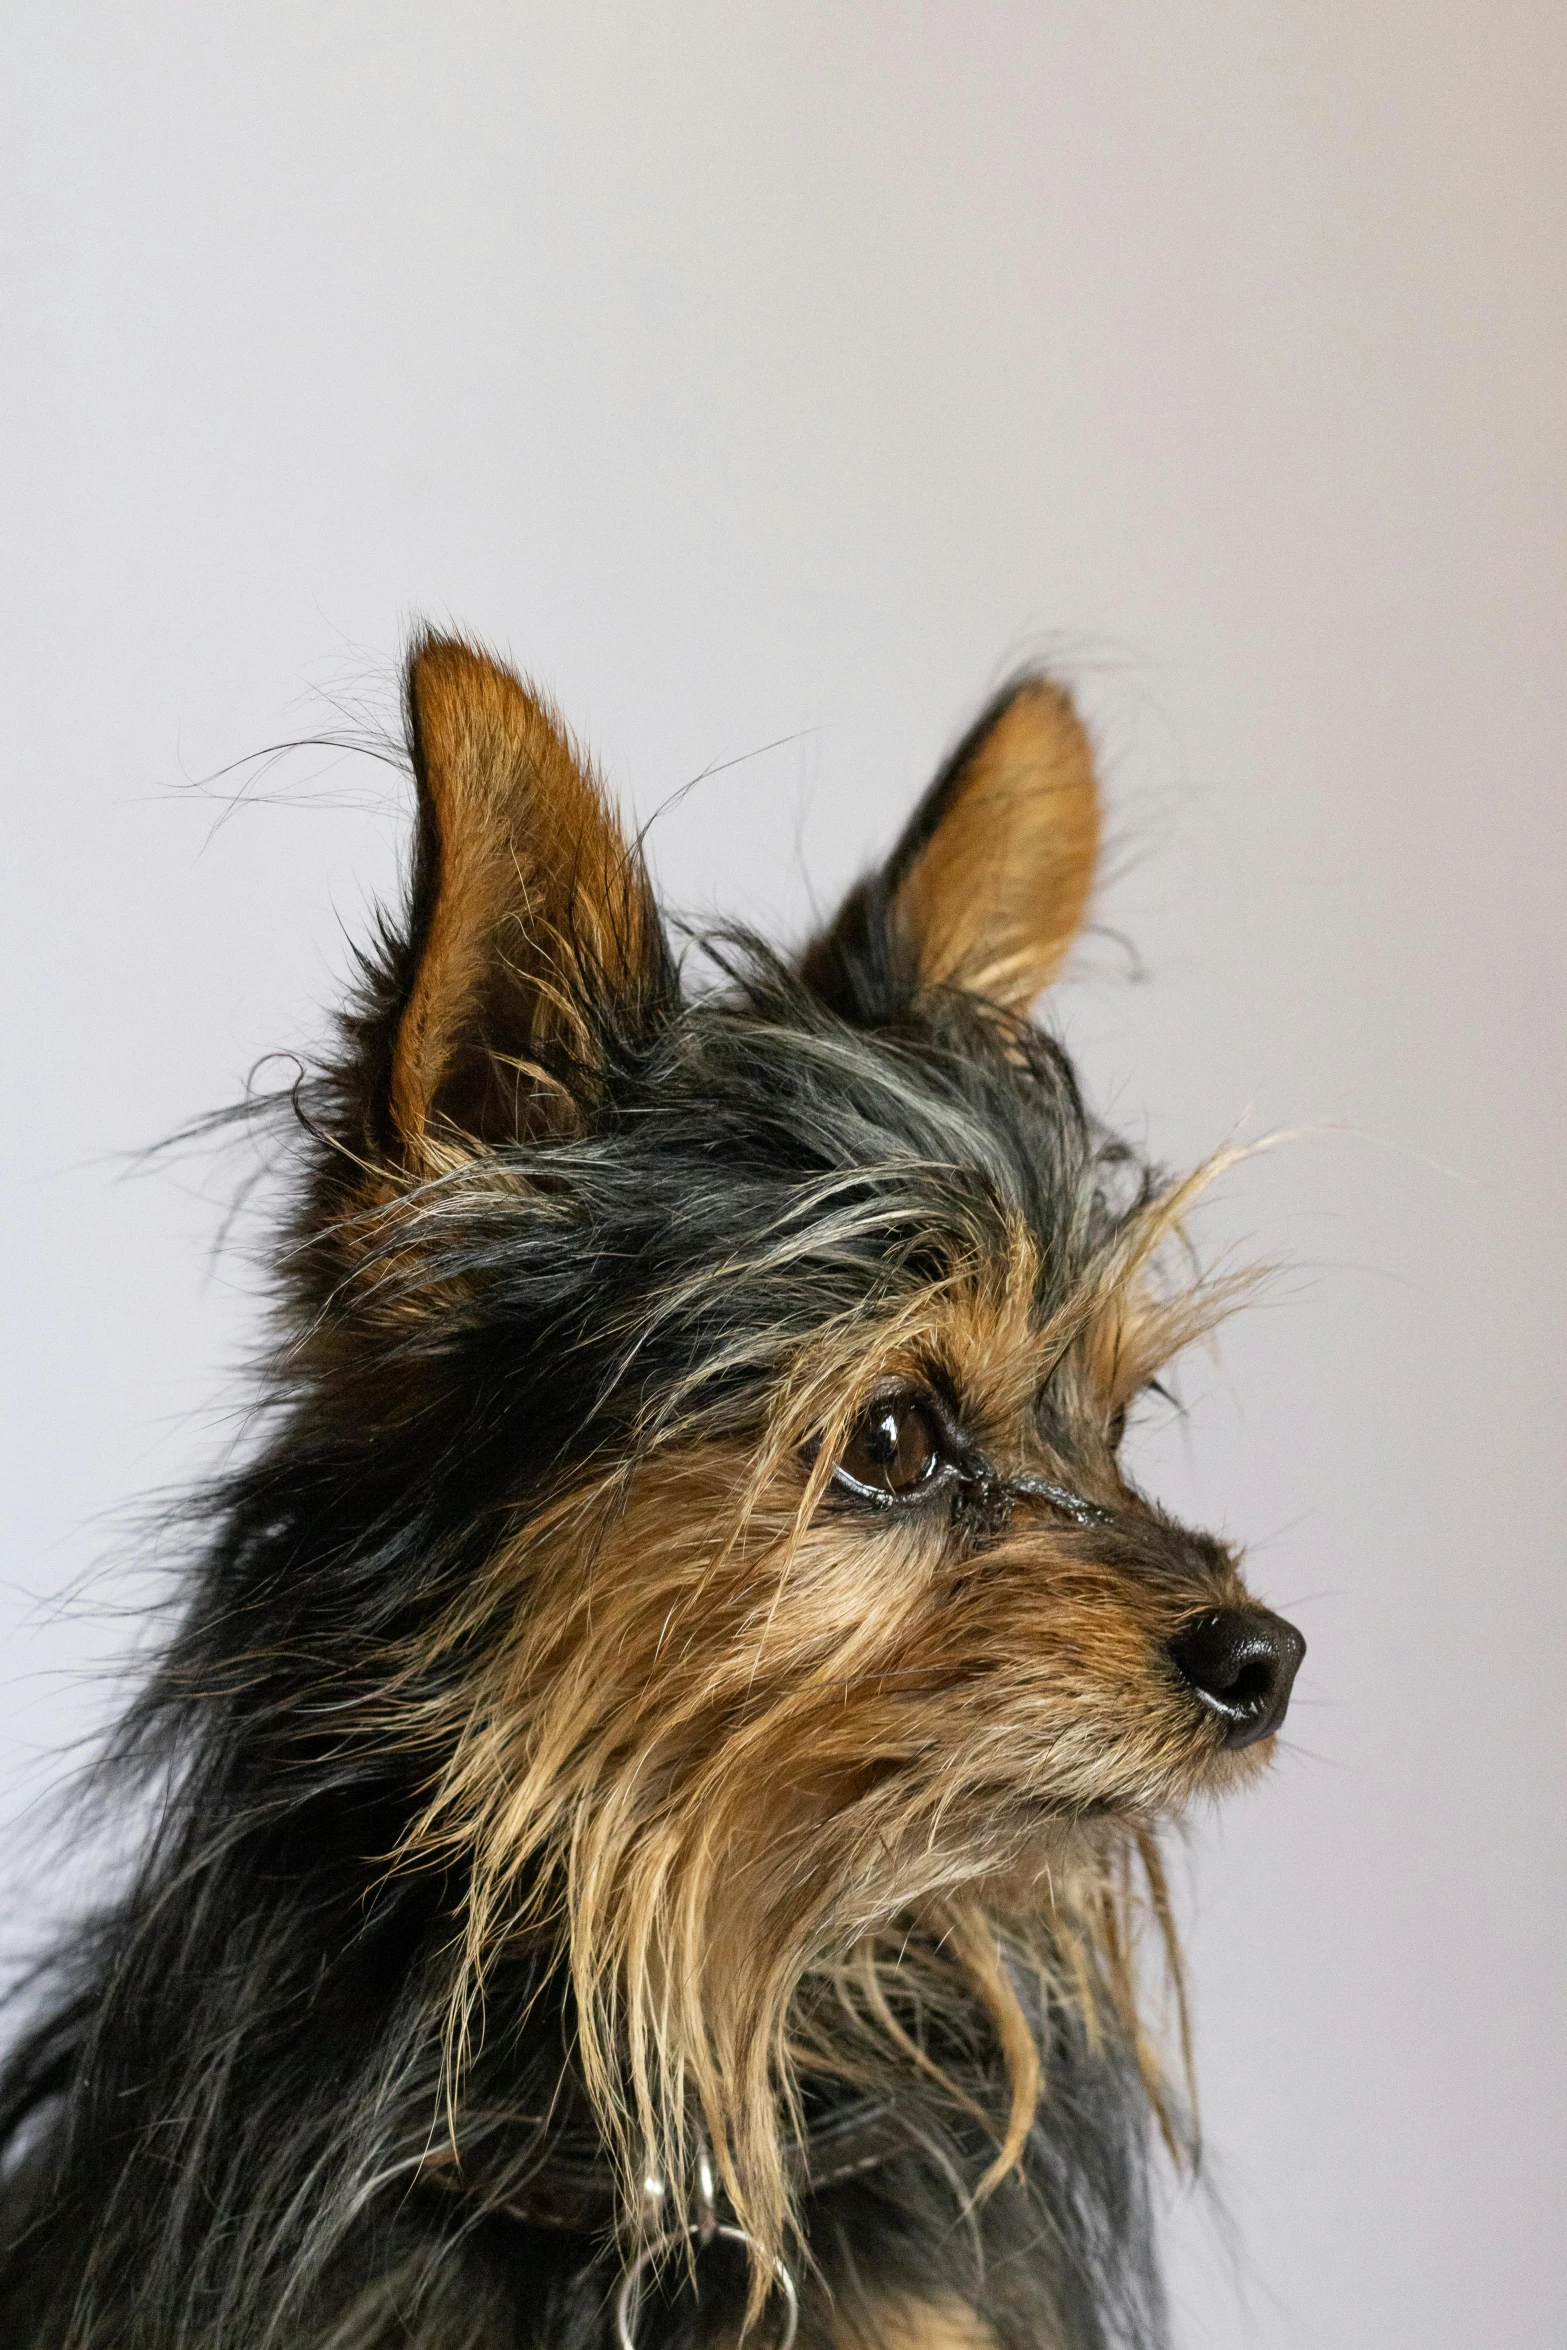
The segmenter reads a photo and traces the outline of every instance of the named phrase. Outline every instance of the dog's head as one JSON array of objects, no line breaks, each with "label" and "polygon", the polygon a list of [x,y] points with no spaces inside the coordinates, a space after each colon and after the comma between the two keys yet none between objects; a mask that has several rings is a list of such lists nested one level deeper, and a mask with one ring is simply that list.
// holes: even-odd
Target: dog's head
[{"label": "dog's head", "polygon": [[707,942],[722,977],[697,993],[682,984],[635,845],[551,710],[503,667],[456,641],[419,644],[406,689],[420,815],[408,908],[385,932],[315,1119],[323,1140],[295,1261],[304,1321],[293,1359],[318,1420],[367,1463],[381,1511],[425,1527],[433,1596],[387,1633],[384,1730],[421,1757],[427,1795],[408,1847],[461,1855],[468,1886],[466,1994],[510,1935],[556,1937],[574,1987],[586,2074],[631,2163],[678,2171],[687,2121],[702,2114],[736,2209],[766,2244],[782,2222],[776,2120],[799,2065],[802,1985],[846,1982],[900,1921],[926,1929],[994,2015],[1014,2078],[1013,2143],[1038,2082],[1005,1954],[1030,1911],[1053,1910],[1059,1947],[1092,1933],[1118,1853],[1192,1798],[1250,1772],[1283,1716],[1302,1642],[1248,1595],[1229,1549],[1172,1522],[1122,1470],[1126,1413],[1173,1353],[1213,1321],[1225,1291],[1165,1274],[1196,1181],[1163,1186],[1089,1117],[1062,1049],[1027,1017],[1083,920],[1099,819],[1087,739],[1065,696],[1032,678],[1004,693],[957,748],[889,859],[794,962],[737,936]]}]

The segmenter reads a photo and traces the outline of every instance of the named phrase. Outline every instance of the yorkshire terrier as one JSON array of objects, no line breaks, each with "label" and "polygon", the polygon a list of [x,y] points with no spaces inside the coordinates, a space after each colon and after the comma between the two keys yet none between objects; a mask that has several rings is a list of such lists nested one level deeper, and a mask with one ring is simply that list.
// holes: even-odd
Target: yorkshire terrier
[{"label": "yorkshire terrier", "polygon": [[1090,1116],[1063,1048],[1029,1016],[1082,924],[1100,828],[1090,747],[1068,696],[1040,676],[1014,681],[957,745],[887,860],[795,956],[736,930],[705,937],[702,985],[678,961],[639,853],[549,703],[473,645],[425,634],[406,666],[407,747],[419,808],[405,906],[380,926],[329,1056],[281,1102],[298,1150],[261,1429],[242,1466],[201,1502],[182,1616],[108,1759],[151,1823],[126,1887],[34,1976],[0,2094],[0,2338],[10,2350],[643,2350],[750,2340],[776,2350],[1152,2350],[1170,2337],[1153,2241],[1156,2145],[1192,2146],[1177,1999],[1148,2000],[1179,1959],[1156,1839],[1188,1802],[1247,1780],[1270,1753],[1304,1643],[1249,1596],[1230,1548],[1173,1522],[1120,1466],[1128,1409],[1228,1299],[1188,1269],[1183,1220],[1206,1171],[1167,1183]]}]

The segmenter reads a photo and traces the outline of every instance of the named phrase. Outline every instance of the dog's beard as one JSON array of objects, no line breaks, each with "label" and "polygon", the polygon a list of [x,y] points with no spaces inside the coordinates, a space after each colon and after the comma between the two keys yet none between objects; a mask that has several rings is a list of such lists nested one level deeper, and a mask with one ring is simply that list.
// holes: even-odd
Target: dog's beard
[{"label": "dog's beard", "polygon": [[[1163,2074],[1138,2021],[1133,1971],[1141,1917],[1174,1955],[1173,1929],[1147,1824],[1182,1801],[1212,1765],[1212,1745],[1146,1664],[1143,1720],[1083,1719],[1082,1657],[1053,1681],[1046,1649],[1030,1668],[1004,1618],[1009,1589],[1045,1607],[1040,1547],[987,1559],[999,1620],[959,1671],[964,1615],[932,1607],[931,1531],[910,1526],[866,1545],[863,1527],[801,1513],[798,1482],[777,1503],[756,1505],[726,1546],[707,1531],[734,1502],[735,1460],[718,1446],[665,1463],[624,1492],[569,1497],[517,1537],[485,1588],[510,1597],[504,1638],[489,1624],[487,1686],[475,1694],[414,1844],[462,1856],[472,1888],[461,1977],[448,2018],[448,2080],[456,2103],[493,1961],[519,1936],[549,1948],[571,1988],[581,2076],[635,2212],[650,2169],[666,2181],[665,2215],[682,2215],[700,2126],[737,2221],[760,2246],[759,2279],[788,2230],[790,2188],[779,2143],[799,2128],[802,2083],[920,2084],[975,2103],[929,2042],[944,2015],[981,2029],[997,2058],[985,2115],[995,2151],[978,2185],[992,2184],[1019,2155],[1042,2089],[1038,2017],[1053,2007],[1123,2030],[1159,2106]],[[919,1974],[924,2026],[911,2026],[907,1989]]]}]

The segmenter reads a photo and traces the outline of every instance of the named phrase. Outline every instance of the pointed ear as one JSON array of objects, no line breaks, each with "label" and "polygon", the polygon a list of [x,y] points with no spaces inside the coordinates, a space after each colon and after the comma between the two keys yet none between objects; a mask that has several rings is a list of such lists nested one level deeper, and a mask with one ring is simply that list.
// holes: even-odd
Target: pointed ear
[{"label": "pointed ear", "polygon": [[1030,677],[1007,688],[978,720],[927,791],[886,866],[854,888],[833,923],[807,950],[802,967],[809,984],[846,1017],[870,1026],[894,1016],[924,987],[959,987],[1020,1017],[1054,975],[1082,924],[1100,840],[1098,797],[1087,736],[1066,692],[1046,680]]},{"label": "pointed ear", "polygon": [[356,1023],[363,1104],[378,1152],[415,1172],[441,1165],[465,1139],[494,1145],[568,1132],[582,1124],[615,1034],[644,1025],[672,982],[667,952],[640,854],[624,837],[597,779],[548,704],[505,667],[468,643],[427,633],[414,644],[405,673],[408,743],[418,794],[417,838],[407,918],[371,979],[371,1000]]}]

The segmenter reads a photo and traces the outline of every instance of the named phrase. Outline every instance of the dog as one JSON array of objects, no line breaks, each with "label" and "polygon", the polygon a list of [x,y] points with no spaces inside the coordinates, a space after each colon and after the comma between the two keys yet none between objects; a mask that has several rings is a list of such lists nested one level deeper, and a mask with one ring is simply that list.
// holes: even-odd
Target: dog
[{"label": "dog", "polygon": [[331,1051],[280,1099],[298,1163],[277,1261],[277,1333],[253,1446],[196,1511],[183,1612],[104,1764],[150,1822],[126,1885],[34,1977],[0,2091],[0,2337],[11,2350],[665,2350],[741,2340],[830,2350],[1147,2350],[1169,2339],[1154,2242],[1152,2165],[1193,2147],[1187,2078],[1147,2013],[1158,1950],[1180,1971],[1157,1838],[1186,1804],[1247,1781],[1269,1757],[1304,1643],[1248,1594],[1230,1548],[1171,1521],[1120,1466],[1127,1411],[1233,1296],[1190,1272],[1182,1226],[1207,1169],[1167,1182],[1090,1115],[1065,1051],[1030,1015],[1084,921],[1101,825],[1090,743],[1065,691],[1027,674],[996,697],[946,761],[891,855],[798,955],[731,929],[678,956],[639,851],[548,701],[472,643],[423,633],[406,663],[407,753],[418,809],[404,903],[366,949]]}]

